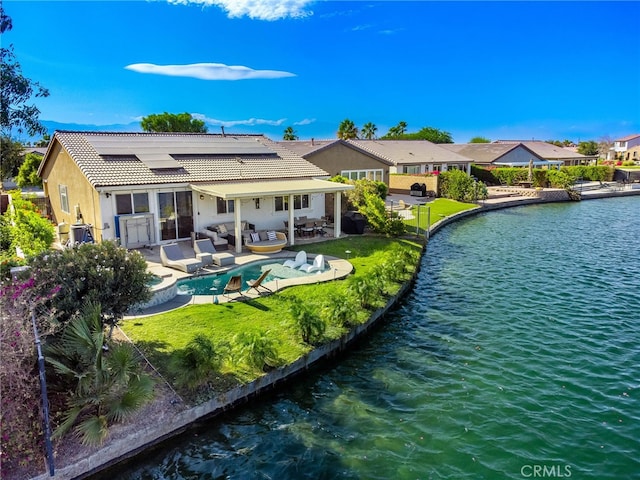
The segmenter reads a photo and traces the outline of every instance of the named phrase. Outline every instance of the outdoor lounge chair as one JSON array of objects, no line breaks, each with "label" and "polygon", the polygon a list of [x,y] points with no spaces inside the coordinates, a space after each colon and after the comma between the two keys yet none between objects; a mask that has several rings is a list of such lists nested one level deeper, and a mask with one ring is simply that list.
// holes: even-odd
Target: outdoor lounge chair
[{"label": "outdoor lounge chair", "polygon": [[188,273],[192,273],[203,267],[203,262],[197,259],[187,258],[184,256],[178,244],[161,245],[160,253],[161,261],[163,266],[173,268]]},{"label": "outdoor lounge chair", "polygon": [[247,283],[250,287],[248,291],[255,289],[258,294],[260,294],[259,288],[263,288],[264,289],[268,292],[273,293],[270,289],[262,285],[262,283],[270,272],[271,272],[271,269],[267,269],[262,273],[258,279],[254,280],[248,280]]},{"label": "outdoor lounge chair", "polygon": [[299,270],[303,271],[307,273],[318,272],[322,271],[324,268],[324,255],[317,255],[314,260],[312,264],[306,263],[300,266]]},{"label": "outdoor lounge chair", "polygon": [[228,282],[225,286],[223,290],[223,294],[229,298],[229,293],[239,293],[241,297],[244,297],[241,290],[242,286],[242,275],[235,275],[230,278]]},{"label": "outdoor lounge chair", "polygon": [[301,266],[306,263],[307,263],[307,255],[305,251],[299,251],[296,256],[295,259],[291,260],[286,260],[283,264],[283,266],[288,267],[295,269],[299,268]]},{"label": "outdoor lounge chair", "polygon": [[196,257],[202,261],[206,265],[214,264],[219,267],[234,264],[235,262],[235,258],[231,253],[223,252],[217,252],[212,242],[208,239],[194,240],[194,250]]}]

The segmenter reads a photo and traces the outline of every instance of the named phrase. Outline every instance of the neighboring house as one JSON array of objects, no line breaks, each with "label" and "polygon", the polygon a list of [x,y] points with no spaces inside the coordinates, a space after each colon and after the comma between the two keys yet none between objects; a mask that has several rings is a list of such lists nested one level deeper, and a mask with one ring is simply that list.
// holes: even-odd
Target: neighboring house
[{"label": "neighboring house", "polygon": [[612,149],[614,157],[624,161],[625,160],[629,160],[640,161],[640,134],[634,134],[615,140],[614,145]]},{"label": "neighboring house", "polygon": [[341,175],[352,180],[367,179],[385,182],[388,186],[390,169],[394,166],[393,162],[367,151],[348,141],[339,139],[331,140],[319,140],[312,139],[308,141],[282,141],[277,143],[296,153],[317,166],[328,172],[331,176]]},{"label": "neighboring house", "polygon": [[398,173],[421,174],[445,171],[449,169],[459,169],[469,173],[472,160],[456,153],[443,148],[443,146],[423,140],[368,140],[350,139],[352,140],[310,141],[284,141],[279,143],[320,167],[334,175],[339,174],[354,180],[365,178],[382,181],[389,184],[389,175]]},{"label": "neighboring house", "polygon": [[509,145],[523,145],[528,148],[541,158],[550,161],[560,161],[564,166],[583,165],[587,165],[591,163],[595,163],[600,155],[587,156],[577,153],[576,146],[572,145],[565,147],[560,147],[556,145],[542,141],[536,140],[529,141],[513,140],[499,140],[493,143]]},{"label": "neighboring house", "polygon": [[560,166],[584,163],[595,158],[581,155],[564,148],[559,147],[543,142],[530,142],[510,143],[503,142],[499,143],[446,144],[442,146],[474,160],[474,164],[484,167],[527,167],[532,159],[534,167],[541,168],[559,168]]},{"label": "neighboring house", "polygon": [[[241,221],[252,223],[259,229],[283,229],[285,220],[289,223],[288,236],[290,243],[294,243],[294,220],[296,216],[319,217],[325,214],[325,194],[334,194],[335,235],[340,236],[341,193],[354,187],[327,181],[328,173],[261,135],[242,135],[171,133],[125,133],[56,131],[51,141],[39,170],[51,207],[53,220],[59,224],[87,223],[92,225],[96,241],[119,238],[122,245],[130,248],[171,242],[191,238],[191,232],[204,230],[208,225],[229,222],[235,223],[235,238],[241,238]],[[235,250],[241,252],[243,242],[237,241]]]}]

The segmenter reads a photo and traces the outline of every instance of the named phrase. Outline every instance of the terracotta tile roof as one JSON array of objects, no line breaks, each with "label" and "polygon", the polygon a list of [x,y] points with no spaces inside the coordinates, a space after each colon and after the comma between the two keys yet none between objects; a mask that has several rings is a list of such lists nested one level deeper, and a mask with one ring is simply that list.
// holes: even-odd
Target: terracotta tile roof
[{"label": "terracotta tile roof", "polygon": [[326,177],[328,173],[262,135],[239,135],[168,133],[128,133],[57,131],[51,144],[57,140],[66,150],[93,186],[141,185],[222,181]]}]

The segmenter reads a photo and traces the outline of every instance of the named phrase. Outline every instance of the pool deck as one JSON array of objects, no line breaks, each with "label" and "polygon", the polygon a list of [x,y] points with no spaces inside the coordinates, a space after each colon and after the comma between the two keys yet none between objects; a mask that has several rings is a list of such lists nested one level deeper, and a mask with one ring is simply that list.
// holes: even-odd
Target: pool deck
[{"label": "pool deck", "polygon": [[[272,260],[293,259],[298,252],[285,250],[272,254],[256,254],[249,252],[234,255],[236,264],[222,267],[210,266],[201,269],[193,275],[174,269],[163,266],[160,259],[160,246],[138,250],[145,256],[150,272],[162,278],[164,282],[174,282],[182,279],[218,273],[224,273],[234,268],[252,262],[263,260]],[[234,293],[228,296],[220,294],[202,295],[191,295],[179,294],[169,301],[148,308],[124,318],[129,318],[152,315],[192,304],[209,304],[214,303],[214,297],[220,303],[255,299],[265,295],[265,293],[260,294],[253,289],[249,291],[243,291],[243,296]],[[279,279],[263,283],[263,285],[274,293],[283,289],[294,285],[311,284],[340,279],[349,275],[353,270],[353,265],[346,260],[333,257],[325,256],[325,260],[329,263],[330,269],[321,273],[287,279]],[[194,258],[195,254],[189,240],[177,242],[186,258]],[[307,252],[310,264],[315,256],[311,247]],[[246,280],[254,280],[256,279],[242,278],[246,286]]]}]

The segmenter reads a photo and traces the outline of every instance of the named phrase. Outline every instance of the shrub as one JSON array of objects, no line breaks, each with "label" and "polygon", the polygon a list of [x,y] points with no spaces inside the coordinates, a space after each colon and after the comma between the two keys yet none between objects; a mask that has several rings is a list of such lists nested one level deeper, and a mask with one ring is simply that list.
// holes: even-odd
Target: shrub
[{"label": "shrub", "polygon": [[344,327],[358,324],[357,315],[359,308],[357,301],[350,295],[335,293],[333,293],[327,297],[327,303],[322,307],[322,312],[329,323],[334,321],[340,326]]},{"label": "shrub", "polygon": [[54,229],[52,224],[47,219],[43,218],[35,205],[31,202],[21,198],[20,192],[14,191],[11,195],[11,206],[3,216],[4,217],[0,243],[2,247],[14,252],[18,249],[26,256],[31,256],[36,255],[48,250],[52,244],[54,239]]},{"label": "shrub", "polygon": [[568,172],[569,171],[563,170],[549,170],[547,173],[547,178],[552,188],[557,188],[570,189],[577,179]]},{"label": "shrub", "polygon": [[374,232],[391,236],[399,236],[405,233],[405,225],[403,220],[395,212],[387,213],[384,200],[376,194],[369,192],[363,192],[364,203],[359,207],[359,211],[366,217],[368,225]]},{"label": "shrub", "polygon": [[294,323],[300,332],[302,337],[302,341],[309,344],[319,340],[326,330],[326,322],[317,314],[315,309],[297,298],[292,298],[289,310]]},{"label": "shrub", "polygon": [[209,380],[212,376],[219,368],[221,364],[221,359],[212,342],[209,338],[202,334],[197,334],[192,339],[184,348],[175,352],[171,362],[170,369],[174,375],[178,386],[194,389]]},{"label": "shrub", "polygon": [[50,302],[50,306],[57,311],[59,321],[64,323],[82,309],[83,305],[89,302],[99,303],[102,307],[102,322],[113,327],[133,305],[146,302],[151,298],[151,293],[147,285],[151,275],[147,270],[147,264],[142,254],[117,246],[114,242],[106,241],[99,244],[84,243],[72,248],[40,255],[30,261],[31,269],[36,288],[43,292],[51,291],[54,286],[60,286],[60,291]]},{"label": "shrub", "polygon": [[487,194],[486,185],[482,182],[477,182],[463,171],[455,169],[440,173],[440,192],[443,197],[458,201],[464,201],[471,202],[479,199],[486,198]]},{"label": "shrub", "polygon": [[378,298],[378,288],[373,279],[374,278],[370,277],[351,277],[348,281],[348,285],[347,290],[348,294],[352,295],[359,301],[361,308],[367,308],[374,307],[376,299]]},{"label": "shrub", "polygon": [[246,331],[238,333],[234,338],[233,342],[236,358],[241,361],[264,372],[279,365],[279,360],[274,340],[269,337],[268,331],[260,330],[256,331]]}]

